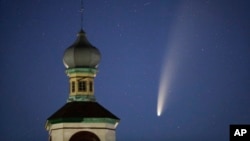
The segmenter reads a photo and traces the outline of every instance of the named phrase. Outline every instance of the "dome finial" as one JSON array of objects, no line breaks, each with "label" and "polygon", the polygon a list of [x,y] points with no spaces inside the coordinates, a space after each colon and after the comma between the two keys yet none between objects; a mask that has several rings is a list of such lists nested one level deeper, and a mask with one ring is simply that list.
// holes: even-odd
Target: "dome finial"
[{"label": "dome finial", "polygon": [[83,0],[81,0],[80,14],[81,18],[81,26],[80,24],[81,28],[82,30],[83,28],[83,15],[84,9],[83,4]]},{"label": "dome finial", "polygon": [[64,54],[63,61],[64,64],[67,69],[76,68],[92,68],[97,69],[99,63],[101,58],[101,54],[99,50],[90,43],[87,38],[84,30],[83,29],[83,6],[83,0],[81,0],[81,11],[80,9],[81,15],[81,27],[80,32],[78,32],[76,41],[69,47],[65,50]]}]

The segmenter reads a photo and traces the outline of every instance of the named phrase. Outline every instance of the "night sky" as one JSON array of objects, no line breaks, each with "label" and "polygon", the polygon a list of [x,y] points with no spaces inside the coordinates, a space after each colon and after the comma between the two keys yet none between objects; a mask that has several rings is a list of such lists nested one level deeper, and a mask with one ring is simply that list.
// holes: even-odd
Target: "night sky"
[{"label": "night sky", "polygon": [[[116,131],[117,141],[151,141],[155,140],[162,141],[192,141],[196,140],[209,141],[213,140],[222,141],[229,141],[229,124],[250,124],[250,17],[249,0],[104,0],[84,0],[84,11],[83,26],[89,41],[101,51],[102,57],[95,83],[95,94],[97,101],[121,119]],[[0,0],[0,57],[1,65],[0,94],[1,98],[0,107],[0,141],[43,141],[48,140],[48,134],[45,128],[46,119],[57,110],[66,103],[69,93],[68,78],[65,73],[65,68],[62,61],[64,50],[74,42],[77,34],[80,30],[80,0]],[[156,115],[158,91],[161,74],[166,66],[170,70],[169,74],[167,96],[164,111],[160,117]]]}]

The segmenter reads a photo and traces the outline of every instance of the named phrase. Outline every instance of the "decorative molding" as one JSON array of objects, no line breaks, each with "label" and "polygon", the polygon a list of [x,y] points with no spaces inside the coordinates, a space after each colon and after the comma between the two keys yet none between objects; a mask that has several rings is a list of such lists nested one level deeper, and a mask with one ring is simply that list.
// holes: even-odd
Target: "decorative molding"
[{"label": "decorative molding", "polygon": [[60,123],[105,123],[116,124],[120,121],[114,119],[108,118],[60,118],[58,119],[48,120],[46,124],[48,125]]},{"label": "decorative molding", "polygon": [[102,129],[107,130],[111,130],[115,131],[116,130],[111,128],[97,127],[63,127],[59,128],[55,128],[50,131],[56,130],[69,129],[97,129],[104,130]]},{"label": "decorative molding", "polygon": [[94,95],[93,94],[91,95],[80,95],[76,93],[74,96],[70,95],[67,101],[67,102],[80,101],[96,101],[96,99]]},{"label": "decorative molding", "polygon": [[66,73],[68,74],[77,73],[89,73],[96,74],[98,72],[97,69],[93,68],[69,68],[71,69],[66,69]]}]

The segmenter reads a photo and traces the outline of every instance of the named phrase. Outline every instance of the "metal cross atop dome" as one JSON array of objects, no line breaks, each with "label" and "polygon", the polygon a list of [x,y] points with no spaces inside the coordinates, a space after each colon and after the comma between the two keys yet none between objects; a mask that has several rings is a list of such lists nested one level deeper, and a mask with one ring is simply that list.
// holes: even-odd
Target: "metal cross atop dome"
[{"label": "metal cross atop dome", "polygon": [[80,24],[81,28],[82,30],[83,28],[83,15],[84,9],[83,4],[83,0],[81,0],[80,14],[81,18],[81,26]]}]

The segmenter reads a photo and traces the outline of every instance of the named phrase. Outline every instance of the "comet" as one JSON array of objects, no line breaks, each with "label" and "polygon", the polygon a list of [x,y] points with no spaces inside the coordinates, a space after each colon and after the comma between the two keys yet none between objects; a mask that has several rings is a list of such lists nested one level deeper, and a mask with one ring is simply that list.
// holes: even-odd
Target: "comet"
[{"label": "comet", "polygon": [[167,78],[167,67],[165,66],[162,71],[160,78],[160,82],[158,92],[157,112],[157,116],[160,116],[162,113],[164,106],[167,95],[168,85],[169,87],[168,83],[169,85]]},{"label": "comet", "polygon": [[165,57],[165,58],[162,69],[160,77],[158,92],[157,107],[157,116],[161,116],[162,113],[166,107],[166,103],[168,99],[168,97],[170,90],[169,90],[171,83],[170,84],[173,75],[174,67],[175,69],[173,60],[174,58],[170,56],[171,57]]},{"label": "comet", "polygon": [[161,116],[163,111],[167,108],[169,99],[170,89],[172,86],[175,79],[176,74],[179,66],[180,66],[181,58],[183,50],[182,48],[183,46],[181,41],[179,38],[179,34],[177,33],[181,33],[181,32],[177,30],[173,30],[175,31],[172,31],[172,35],[167,44],[167,50],[163,59],[163,65],[162,63],[161,73],[159,81],[158,93],[157,104],[157,116]]},{"label": "comet", "polygon": [[177,79],[176,75],[178,75],[177,71],[181,65],[182,64],[187,61],[184,57],[187,50],[191,50],[193,49],[187,46],[192,40],[192,36],[189,35],[195,34],[194,33],[193,29],[192,31],[189,24],[183,24],[189,22],[181,22],[184,20],[189,21],[190,19],[188,18],[190,14],[190,8],[187,8],[189,3],[183,1],[177,9],[177,16],[172,23],[173,23],[169,31],[168,32],[169,35],[166,41],[167,41],[166,48],[167,48],[165,56],[163,60],[159,82],[158,94],[157,103],[157,108],[156,112],[158,117],[162,115],[162,114],[170,104],[170,99],[169,95],[170,95],[170,90],[172,90],[171,95],[174,94],[174,90],[172,91],[173,87],[174,83]]}]

